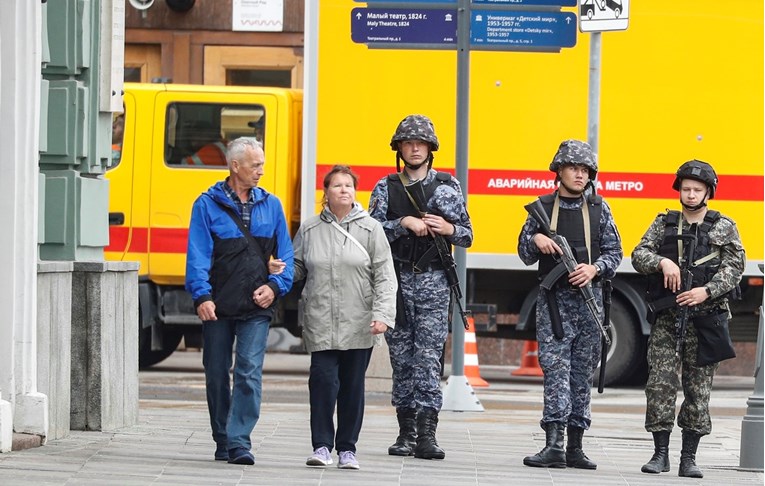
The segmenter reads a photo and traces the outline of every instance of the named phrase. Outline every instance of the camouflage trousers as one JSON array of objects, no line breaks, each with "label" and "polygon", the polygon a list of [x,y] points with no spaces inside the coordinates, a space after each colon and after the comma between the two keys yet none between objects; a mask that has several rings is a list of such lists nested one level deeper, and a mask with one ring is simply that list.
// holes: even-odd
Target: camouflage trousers
[{"label": "camouflage trousers", "polygon": [[649,376],[645,391],[647,401],[645,427],[648,432],[671,431],[674,425],[678,383],[678,371],[681,367],[681,380],[684,397],[676,423],[681,429],[695,432],[701,435],[708,435],[711,431],[711,420],[708,407],[713,378],[718,365],[696,366],[697,346],[698,342],[695,328],[690,320],[686,329],[682,360],[675,354],[676,338],[675,324],[677,315],[673,312],[665,312],[654,322],[649,339],[647,359],[649,368]]},{"label": "camouflage trousers", "polygon": [[[601,337],[599,328],[579,291],[572,289],[555,290],[556,300],[558,304],[564,335],[562,339],[557,339],[553,334],[546,293],[541,289],[537,302],[537,339],[539,347],[539,360],[544,376],[544,406],[541,424],[557,422],[587,430],[591,423],[591,389],[593,382],[593,373],[600,359]],[[593,287],[599,316],[602,320],[602,293],[600,287]]]},{"label": "camouflage trousers", "polygon": [[440,386],[441,378],[441,358],[448,331],[448,312],[450,295],[444,271],[434,271],[416,274],[403,268],[400,273],[399,288],[403,298],[404,312],[404,323],[398,318],[396,327],[385,334],[389,349],[393,374],[392,395],[391,404],[398,408],[431,408],[437,410],[441,409],[443,399]]}]

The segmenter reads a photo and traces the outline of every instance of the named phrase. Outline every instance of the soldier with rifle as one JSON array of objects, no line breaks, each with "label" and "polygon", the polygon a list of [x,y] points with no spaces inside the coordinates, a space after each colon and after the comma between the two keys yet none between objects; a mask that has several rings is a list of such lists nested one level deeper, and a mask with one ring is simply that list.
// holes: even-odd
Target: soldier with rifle
[{"label": "soldier with rifle", "polygon": [[648,319],[652,324],[648,347],[649,378],[645,389],[647,402],[645,428],[654,435],[654,455],[640,470],[645,473],[669,472],[669,444],[675,418],[678,376],[680,368],[684,399],[676,423],[683,430],[678,476],[700,478],[704,475],[694,461],[700,439],[711,432],[711,421],[708,407],[713,378],[718,362],[735,356],[728,330],[729,311],[728,298],[736,297],[739,282],[745,268],[745,252],[734,221],[707,207],[708,200],[713,199],[718,185],[718,179],[711,165],[698,159],[681,164],[675,175],[673,189],[679,191],[682,211],[668,211],[657,216],[632,253],[632,265],[640,273],[649,275],[648,302]]},{"label": "soldier with rifle", "polygon": [[[518,253],[522,261],[528,265],[538,262],[540,289],[536,304],[536,330],[539,347],[539,360],[544,376],[544,408],[540,424],[546,435],[546,445],[540,452],[523,460],[524,465],[536,467],[596,469],[597,465],[584,454],[582,447],[583,432],[591,425],[590,402],[594,371],[601,357],[601,349],[609,344],[608,321],[604,319],[604,281],[614,276],[623,256],[620,238],[609,205],[592,190],[598,168],[595,154],[587,143],[576,140],[568,140],[561,143],[549,167],[556,175],[557,189],[526,207],[530,213],[519,235]],[[564,452],[564,428],[567,432],[567,444]]]},{"label": "soldier with rifle", "polygon": [[397,173],[382,178],[376,185],[370,197],[369,215],[381,222],[390,243],[399,285],[395,328],[385,333],[393,371],[392,404],[396,409],[399,431],[396,442],[388,448],[388,454],[428,459],[444,459],[445,453],[434,437],[443,400],[440,384],[442,355],[448,332],[451,295],[459,295],[459,285],[451,256],[451,244],[469,248],[473,239],[472,227],[459,182],[449,174],[432,170],[433,154],[440,147],[431,120],[424,115],[409,115],[400,122],[389,144],[396,153]]}]

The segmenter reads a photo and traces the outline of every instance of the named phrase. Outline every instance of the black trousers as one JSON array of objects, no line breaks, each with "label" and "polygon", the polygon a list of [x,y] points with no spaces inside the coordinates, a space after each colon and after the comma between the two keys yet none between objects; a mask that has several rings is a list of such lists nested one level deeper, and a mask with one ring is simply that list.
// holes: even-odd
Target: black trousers
[{"label": "black trousers", "polygon": [[[331,451],[335,448],[339,451],[356,451],[355,445],[358,439],[363,420],[365,385],[365,375],[371,356],[372,348],[363,349],[318,351],[311,354],[309,382],[310,406],[311,410],[310,419],[313,448],[327,447]],[[337,429],[335,432],[334,421],[335,406],[337,406]]]}]

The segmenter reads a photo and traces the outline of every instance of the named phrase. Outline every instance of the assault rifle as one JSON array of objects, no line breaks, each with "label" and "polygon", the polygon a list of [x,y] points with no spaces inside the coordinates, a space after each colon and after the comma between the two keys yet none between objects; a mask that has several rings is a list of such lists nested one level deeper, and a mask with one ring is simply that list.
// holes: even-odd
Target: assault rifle
[{"label": "assault rifle", "polygon": [[[578,263],[566,238],[551,230],[550,221],[540,201],[538,199],[533,202],[523,206],[531,216],[539,225],[543,233],[554,241],[563,251],[563,255],[555,255],[554,257],[559,263],[548,275],[543,282],[541,286],[550,290],[552,285],[562,276],[572,273],[575,269]],[[588,282],[584,287],[578,287],[584,298],[585,302],[593,317],[598,325],[602,335],[603,342],[608,346],[612,343],[608,331],[611,322],[601,322],[598,314],[591,282]],[[601,363],[601,369],[604,367],[605,363]]]},{"label": "assault rifle", "polygon": [[[691,270],[697,242],[697,238],[695,235],[685,234],[677,236],[678,241],[688,241],[686,253],[678,255],[678,260],[680,265],[682,285],[681,292],[690,291],[693,284],[693,276]],[[690,315],[690,305],[680,306],[678,319],[676,326],[676,355],[681,358],[683,350],[687,325]]]},{"label": "assault rifle", "polygon": [[[460,285],[456,269],[456,264],[447,242],[443,236],[438,234],[433,234],[433,238],[438,255],[444,269],[450,291],[454,296],[457,303],[462,322],[465,330],[469,329],[468,317],[470,316],[470,311],[466,311],[463,306],[461,300],[463,296]],[[421,183],[413,185],[412,190],[408,186],[401,173],[399,173],[404,188],[411,202],[421,217],[428,213],[421,208],[427,209],[427,204]]]}]

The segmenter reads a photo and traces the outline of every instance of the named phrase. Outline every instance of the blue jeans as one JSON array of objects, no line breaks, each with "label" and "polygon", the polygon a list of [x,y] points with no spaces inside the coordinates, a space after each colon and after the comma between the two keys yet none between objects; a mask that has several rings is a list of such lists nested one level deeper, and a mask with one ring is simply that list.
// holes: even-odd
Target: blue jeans
[{"label": "blue jeans", "polygon": [[[269,327],[270,318],[261,316],[246,320],[221,319],[203,322],[203,363],[205,371],[207,400],[213,439],[218,445],[222,445],[230,449],[241,447],[251,449],[250,435],[259,418],[261,401],[262,371]],[[236,341],[233,392],[230,387],[230,377],[229,373],[232,363],[232,349]]]}]

